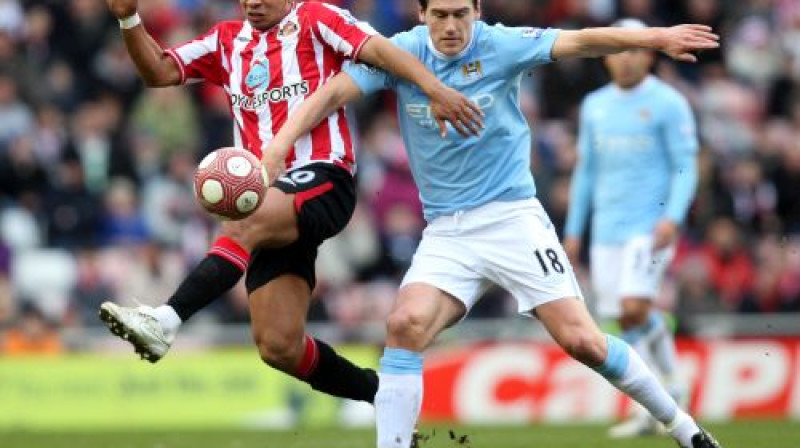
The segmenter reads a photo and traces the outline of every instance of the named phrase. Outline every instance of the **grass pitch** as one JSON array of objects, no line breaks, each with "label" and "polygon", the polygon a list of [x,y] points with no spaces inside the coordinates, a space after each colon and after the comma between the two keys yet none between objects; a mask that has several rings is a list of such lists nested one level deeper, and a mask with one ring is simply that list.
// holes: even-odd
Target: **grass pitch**
[{"label": "grass pitch", "polygon": [[[282,448],[374,448],[373,430],[323,429],[297,429],[283,432],[261,431],[244,431],[104,432],[89,433],[73,432],[57,433],[35,432],[0,432],[0,447],[7,448],[227,448],[271,447]],[[664,437],[650,437],[631,440],[610,440],[605,435],[606,425],[536,425],[525,427],[490,427],[441,425],[424,427],[421,432],[429,437],[421,448],[676,448],[674,442]],[[724,424],[710,424],[706,426],[726,448],[800,448],[800,421],[772,421],[743,421]]]}]

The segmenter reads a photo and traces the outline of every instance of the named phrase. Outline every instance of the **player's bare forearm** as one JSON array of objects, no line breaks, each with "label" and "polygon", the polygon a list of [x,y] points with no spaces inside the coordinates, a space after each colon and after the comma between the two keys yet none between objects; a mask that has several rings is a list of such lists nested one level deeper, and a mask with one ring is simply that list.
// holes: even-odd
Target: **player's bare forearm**
[{"label": "player's bare forearm", "polygon": [[719,47],[718,36],[712,32],[710,27],[703,25],[679,25],[674,27],[664,28],[651,28],[637,29],[608,27],[604,28],[588,28],[576,31],[570,30],[564,30],[560,32],[552,51],[553,60],[574,57],[597,57],[634,49],[647,49],[661,51],[677,60],[685,62],[696,62],[696,57],[691,52],[711,49]]},{"label": "player's bare forearm", "polygon": [[267,168],[270,179],[276,179],[280,174],[280,164],[286,157],[293,144],[302,136],[309,132],[326,117],[346,104],[355,100],[361,96],[361,92],[351,77],[344,73],[339,73],[328,81],[305,100],[286,122],[264,150],[262,161]]},{"label": "player's bare forearm", "polygon": [[392,74],[397,77],[407,80],[417,85],[431,100],[431,109],[433,117],[436,121],[441,135],[445,136],[447,132],[446,121],[463,136],[478,135],[483,126],[482,119],[483,113],[478,106],[458,92],[442,83],[415,57],[407,51],[394,45],[390,40],[378,35],[369,39],[360,52],[359,59]]},{"label": "player's bare forearm", "polygon": [[415,57],[407,51],[396,46],[383,36],[375,35],[367,41],[359,54],[360,60],[398,77],[414,83],[427,95],[431,98],[439,90],[444,87],[438,79]]},{"label": "player's bare forearm", "polygon": [[121,29],[124,42],[131,58],[140,76],[148,87],[162,87],[180,84],[180,73],[176,63],[149,34],[142,24],[129,29]]},{"label": "player's bare forearm", "polygon": [[[178,84],[180,80],[180,73],[175,61],[170,58],[146,30],[143,24],[134,24],[123,26],[121,32],[128,52],[140,76],[147,86],[158,87]],[[138,0],[105,0],[109,10],[121,23],[137,16]]]}]

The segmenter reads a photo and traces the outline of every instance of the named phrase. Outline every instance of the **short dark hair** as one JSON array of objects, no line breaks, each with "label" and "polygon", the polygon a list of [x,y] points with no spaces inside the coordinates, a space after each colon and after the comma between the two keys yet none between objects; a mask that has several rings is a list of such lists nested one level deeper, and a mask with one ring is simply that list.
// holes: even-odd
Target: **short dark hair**
[{"label": "short dark hair", "polygon": [[[423,11],[427,10],[429,0],[419,0],[419,2],[420,6]],[[477,10],[479,7],[479,0],[472,0],[473,7]]]}]

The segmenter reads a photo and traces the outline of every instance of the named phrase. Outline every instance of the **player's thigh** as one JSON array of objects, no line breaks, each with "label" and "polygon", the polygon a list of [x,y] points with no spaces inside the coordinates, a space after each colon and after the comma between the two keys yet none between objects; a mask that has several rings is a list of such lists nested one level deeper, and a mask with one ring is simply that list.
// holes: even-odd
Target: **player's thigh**
[{"label": "player's thigh", "polygon": [[620,273],[619,290],[618,294],[622,299],[629,298],[651,300],[655,299],[658,295],[666,270],[674,257],[675,247],[671,246],[660,250],[653,250],[653,240],[650,235],[634,237],[625,244],[622,257],[622,268]]},{"label": "player's thigh", "polygon": [[529,314],[537,307],[550,301],[568,297],[583,298],[572,267],[561,245],[552,223],[537,201],[523,210],[517,210],[512,217],[505,218],[482,228],[482,245],[480,253],[487,267],[487,275],[491,280],[511,293],[517,301],[519,313]]},{"label": "player's thigh", "polygon": [[294,193],[286,193],[275,187],[269,187],[264,199],[258,209],[251,215],[244,219],[236,221],[223,221],[221,227],[221,234],[232,238],[248,250],[252,250],[259,245],[279,246],[288,244],[296,240],[299,235],[297,220],[297,215],[294,208]]},{"label": "player's thigh", "polygon": [[249,303],[253,336],[262,354],[272,354],[291,357],[292,353],[301,350],[304,339],[306,316],[312,299],[311,290],[306,280],[296,275],[284,274],[273,279],[249,293]]},{"label": "player's thigh", "polygon": [[618,319],[622,313],[620,300],[619,289],[623,260],[624,245],[592,245],[590,252],[590,265],[592,288],[596,299],[595,304],[596,313],[600,319]]},{"label": "player's thigh", "polygon": [[430,284],[418,282],[414,282],[401,287],[387,321],[387,345],[391,347],[402,347],[421,351],[428,347],[441,331],[459,321],[467,312],[466,306],[454,296],[445,292]]},{"label": "player's thigh", "polygon": [[468,239],[459,236],[457,232],[450,232],[446,229],[442,229],[434,223],[423,232],[422,239],[413,257],[412,262],[401,283],[401,290],[406,292],[398,302],[404,304],[415,299],[407,293],[413,285],[423,284],[429,287],[426,291],[441,293],[437,297],[447,296],[459,302],[466,313],[491,284],[480,272],[479,260]]},{"label": "player's thigh", "polygon": [[239,242],[251,250],[256,247],[269,248],[278,248],[300,240],[321,242],[341,231],[349,221],[355,207],[356,198],[354,181],[350,173],[339,167],[328,163],[314,163],[288,172],[280,178],[269,188],[265,199],[253,215],[241,221],[224,223],[225,232],[238,232],[244,240]]}]

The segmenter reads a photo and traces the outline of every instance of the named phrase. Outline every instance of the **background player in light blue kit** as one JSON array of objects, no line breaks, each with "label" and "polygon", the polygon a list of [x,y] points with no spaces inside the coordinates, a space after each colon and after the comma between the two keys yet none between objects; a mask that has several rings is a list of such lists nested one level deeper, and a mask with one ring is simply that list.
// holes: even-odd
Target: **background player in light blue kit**
[{"label": "background player in light blue kit", "polygon": [[[697,181],[696,157],[698,148],[695,121],[687,101],[681,94],[649,73],[655,55],[652,51],[634,50],[605,57],[613,82],[588,95],[582,105],[579,134],[579,161],[573,176],[569,210],[565,233],[564,247],[572,263],[576,262],[587,217],[592,210],[591,276],[593,287],[598,298],[597,313],[602,322],[617,319],[623,331],[622,336],[661,377],[673,397],[681,403],[685,394],[676,374],[676,355],[673,337],[660,312],[652,307],[665,271],[673,257],[678,230],[692,201]],[[655,432],[658,423],[640,409],[630,420],[611,428],[610,436],[625,437]],[[644,29],[645,24],[632,18],[616,22],[619,27]]]},{"label": "background player in light blue kit", "polygon": [[447,85],[460,90],[483,109],[485,127],[479,136],[462,137],[454,130],[434,121],[429,100],[416,88],[377,69],[356,65],[311,96],[277,135],[265,152],[264,162],[273,179],[296,138],[322,118],[326,112],[360,96],[381,89],[394,89],[398,95],[398,113],[413,175],[418,186],[428,226],[387,321],[387,347],[380,362],[380,384],[376,402],[378,448],[408,448],[422,400],[422,352],[441,331],[461,319],[490,284],[496,284],[510,291],[518,302],[519,312],[537,316],[557,342],[572,356],[591,367],[644,406],[665,425],[683,448],[711,448],[719,446],[678,406],[636,354],[622,340],[600,333],[584,306],[574,273],[545,211],[538,202],[530,168],[531,133],[517,101],[521,77],[532,68],[559,58],[595,56],[636,48],[659,49],[680,60],[693,61],[690,50],[717,47],[716,36],[706,27],[689,25],[665,29],[635,30],[607,28],[567,31],[491,26],[476,20],[480,11],[476,0],[420,0],[423,25],[395,36],[393,42],[414,54]]}]

